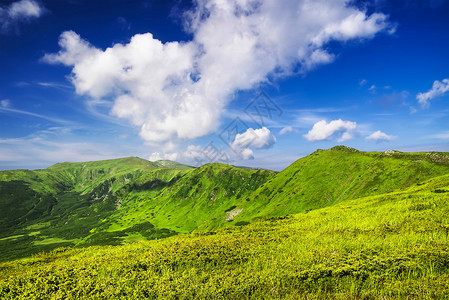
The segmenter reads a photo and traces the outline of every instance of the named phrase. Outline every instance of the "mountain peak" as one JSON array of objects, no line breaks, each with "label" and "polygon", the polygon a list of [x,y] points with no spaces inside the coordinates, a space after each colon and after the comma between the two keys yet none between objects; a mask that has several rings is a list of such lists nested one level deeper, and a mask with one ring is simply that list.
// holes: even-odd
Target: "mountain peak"
[{"label": "mountain peak", "polygon": [[357,149],[342,145],[338,145],[331,148],[327,150],[330,151],[336,151],[353,152],[361,152],[358,150]]}]

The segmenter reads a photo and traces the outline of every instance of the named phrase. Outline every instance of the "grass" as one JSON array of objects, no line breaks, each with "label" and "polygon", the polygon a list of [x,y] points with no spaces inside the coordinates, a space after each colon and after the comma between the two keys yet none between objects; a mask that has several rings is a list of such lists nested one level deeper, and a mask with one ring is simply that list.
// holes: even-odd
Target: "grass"
[{"label": "grass", "polygon": [[[116,245],[129,242],[135,234],[149,240],[197,230],[210,230],[228,226],[247,224],[270,217],[278,217],[333,205],[352,199],[389,192],[419,184],[433,177],[449,173],[449,159],[446,153],[404,153],[396,152],[368,153],[341,146],[327,150],[319,150],[307,157],[300,159],[278,174],[272,171],[244,169],[221,164],[210,164],[194,169],[188,166],[168,161],[151,162],[134,157],[94,162],[57,164],[45,170],[28,171],[24,170],[0,172],[0,261],[24,257],[46,250],[63,246]],[[10,236],[18,236],[11,243]],[[44,246],[41,240],[47,240]]]},{"label": "grass", "polygon": [[16,235],[14,236],[10,236],[0,239],[0,241],[14,240],[24,236],[25,235]]},{"label": "grass", "polygon": [[33,241],[34,245],[46,245],[58,243],[67,243],[65,242],[71,243],[77,240],[67,240],[59,238],[45,238],[44,236],[42,240]]},{"label": "grass", "polygon": [[351,199],[367,196],[381,194],[419,184],[431,178],[449,173],[449,155],[445,153],[404,153],[395,151],[379,152],[364,152],[342,146],[338,146],[328,150],[318,150],[306,157],[298,160],[256,190],[246,201],[253,203],[236,219],[247,221],[257,217],[278,216],[329,206]]},{"label": "grass", "polygon": [[284,217],[279,217],[242,226],[232,226],[210,231],[199,231],[155,241],[144,241],[118,246],[91,247],[82,249],[61,248],[29,258],[0,264],[0,295],[1,299],[76,298],[123,298],[128,299],[151,298],[183,299],[190,298],[274,299],[283,298],[328,299],[445,299],[449,293],[449,262],[448,229],[449,199],[444,191],[449,191],[449,175],[433,178],[420,185],[389,193],[350,200],[328,207]]},{"label": "grass", "polygon": [[28,171],[24,170],[0,172],[0,262],[0,299],[147,298],[232,298],[236,299],[293,298],[316,299],[445,299],[449,293],[449,218],[449,154],[442,153],[363,152],[340,146],[327,150],[320,150],[296,162],[280,173],[264,170],[243,169],[221,164],[209,164],[195,169],[169,161],[150,162],[136,158],[129,158],[96,162],[58,164],[45,170]]},{"label": "grass", "polygon": [[[154,239],[189,232],[203,224],[211,221],[211,215],[220,215],[213,223],[216,228],[225,222],[225,211],[238,196],[247,195],[276,173],[270,171],[238,169],[230,166],[213,164],[196,169],[169,161],[150,162],[136,158],[80,163],[64,163],[53,166],[45,170],[29,171],[20,170],[0,172],[0,262],[31,255],[43,250],[63,246],[114,245],[128,242],[138,235],[144,239]],[[240,180],[246,180],[250,185],[240,186]],[[14,244],[10,242],[10,236],[17,237]]]}]

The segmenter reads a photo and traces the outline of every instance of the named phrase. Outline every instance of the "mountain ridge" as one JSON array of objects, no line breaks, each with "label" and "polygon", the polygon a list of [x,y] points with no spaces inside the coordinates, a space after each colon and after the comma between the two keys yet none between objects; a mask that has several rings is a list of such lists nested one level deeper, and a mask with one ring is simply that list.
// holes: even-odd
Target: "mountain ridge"
[{"label": "mountain ridge", "polygon": [[199,230],[210,230],[228,226],[243,225],[273,217],[281,217],[334,205],[348,200],[396,191],[423,183],[430,179],[449,173],[449,154],[438,152],[405,153],[395,151],[365,152],[344,146],[338,146],[325,150],[320,149],[307,156],[299,159],[281,172],[256,169],[243,169],[228,165],[213,163],[196,168],[170,161],[151,162],[135,157],[80,163],[66,163],[56,164],[46,169],[33,171],[21,170],[0,172],[0,249],[6,253],[2,259],[22,257],[37,252],[63,246],[79,246],[128,243],[135,240],[159,238]]},{"label": "mountain ridge", "polygon": [[0,263],[0,299],[34,298],[124,298],[129,299],[162,298],[176,299],[193,298],[277,299],[288,298],[321,299],[446,299],[448,294],[449,276],[448,218],[449,210],[449,173],[428,179],[396,191],[344,201],[329,206],[282,217],[273,217],[242,226],[230,226],[212,230],[200,231],[149,241],[144,241],[111,247],[61,248],[16,261]]}]

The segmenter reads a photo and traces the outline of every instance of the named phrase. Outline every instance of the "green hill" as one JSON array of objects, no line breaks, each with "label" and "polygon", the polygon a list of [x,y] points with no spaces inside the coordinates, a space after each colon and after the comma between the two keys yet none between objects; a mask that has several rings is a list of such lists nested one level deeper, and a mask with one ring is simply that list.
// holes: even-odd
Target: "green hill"
[{"label": "green hill", "polygon": [[[143,215],[153,224],[181,232],[190,232],[195,229],[202,228],[217,228],[225,225],[233,219],[232,214],[237,215],[239,211],[237,204],[244,198],[248,196],[269,179],[273,177],[276,173],[272,171],[262,170],[240,169],[227,165],[214,163],[205,165],[190,172],[181,177],[171,185],[166,186],[159,194],[155,195],[153,190],[132,190],[124,196],[126,200],[122,211],[128,211],[137,218]],[[139,216],[135,213],[139,210]],[[146,202],[145,199],[152,199]]]},{"label": "green hill", "polygon": [[[114,245],[141,239],[154,239],[189,232],[201,226],[219,227],[226,223],[227,210],[236,202],[239,197],[247,196],[275,174],[275,172],[260,170],[244,170],[225,165],[211,164],[196,169],[178,163],[167,161],[150,162],[142,159],[132,157],[127,158],[94,162],[57,164],[45,170],[28,171],[24,170],[0,172],[0,248],[1,252],[0,261],[22,257],[41,251],[63,246]],[[247,184],[241,184],[245,179]]]},{"label": "green hill", "polygon": [[248,220],[259,217],[280,216],[333,205],[340,202],[361,197],[386,193],[401,189],[421,183],[431,178],[445,174],[449,174],[449,154],[435,152],[413,153],[404,153],[396,151],[376,152],[364,152],[343,146],[339,146],[326,150],[318,150],[306,157],[299,159],[276,176],[268,181],[246,199],[250,204],[246,210],[236,219]]},{"label": "green hill", "polygon": [[[136,157],[94,162],[57,164],[44,170],[0,171],[0,261],[7,261],[62,247],[69,247],[15,262],[0,264],[0,298],[13,298],[19,294],[26,298],[71,297],[95,298],[100,296],[134,298],[150,297],[187,298],[198,297],[271,298],[292,295],[328,298],[401,298],[409,292],[417,299],[442,295],[443,286],[448,283],[447,259],[449,168],[449,154],[436,152],[404,153],[396,151],[364,152],[342,146],[318,151],[297,161],[281,172],[236,167],[214,163],[195,168],[169,161],[150,162]],[[36,281],[44,290],[31,294],[30,282]],[[424,285],[417,284],[420,277],[424,278]]]},{"label": "green hill", "polygon": [[448,244],[449,222],[449,175],[442,175],[392,192],[340,202],[334,205],[285,217],[273,218],[243,226],[232,226],[210,231],[199,231],[155,241],[146,241],[113,247],[63,248],[24,259],[0,264],[0,299],[101,298],[141,299],[146,298],[185,299],[219,298],[234,299],[423,299],[446,299],[449,292],[449,249]]},{"label": "green hill", "polygon": [[163,177],[175,178],[192,168],[181,164],[173,163],[165,167],[163,174],[159,174],[164,163],[158,162],[151,162],[134,157],[120,159],[81,163],[63,163],[52,166],[47,169],[34,171],[22,170],[0,172],[0,249],[2,254],[0,260],[18,257],[60,246],[72,246],[82,242],[82,239],[90,235],[92,230],[101,225],[103,219],[114,214],[120,200],[118,196],[123,188],[138,178],[144,175],[153,174],[154,178]]}]

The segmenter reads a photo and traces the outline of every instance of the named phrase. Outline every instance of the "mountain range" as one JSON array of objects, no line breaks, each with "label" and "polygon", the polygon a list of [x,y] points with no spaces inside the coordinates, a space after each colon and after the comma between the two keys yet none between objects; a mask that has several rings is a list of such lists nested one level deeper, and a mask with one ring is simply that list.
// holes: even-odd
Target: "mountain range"
[{"label": "mountain range", "polygon": [[[43,170],[0,171],[0,261],[0,279],[11,278],[0,284],[0,295],[20,295],[16,280],[34,275],[51,266],[64,274],[68,272],[62,264],[63,260],[95,263],[84,256],[94,253],[102,257],[99,269],[108,270],[107,259],[111,260],[121,268],[130,269],[159,286],[166,281],[168,274],[180,276],[177,288],[172,282],[166,286],[179,290],[173,298],[198,296],[211,297],[221,288],[223,295],[231,295],[235,298],[274,297],[297,292],[325,297],[338,295],[340,286],[342,298],[360,296],[368,290],[367,299],[389,293],[398,298],[414,289],[424,294],[423,288],[416,288],[418,278],[425,277],[429,282],[425,289],[437,295],[449,280],[448,248],[449,154],[437,152],[405,153],[397,151],[365,152],[343,146],[337,146],[327,150],[319,150],[295,162],[281,172],[243,168],[213,163],[196,168],[170,161],[151,162],[135,157],[83,163],[60,163]],[[129,281],[118,295],[131,286],[138,292],[137,297],[166,295],[154,288],[138,289]],[[185,272],[195,272],[197,288],[188,284]],[[201,275],[210,287],[198,295]],[[169,270],[152,268],[150,256]],[[140,267],[128,265],[130,259],[140,261]],[[77,289],[67,288],[62,295],[68,296]],[[443,278],[432,286],[431,279],[437,276]],[[410,285],[395,286],[408,278]],[[106,294],[104,288],[90,295]],[[219,284],[220,280],[231,285],[226,288]],[[204,264],[189,260],[192,255]],[[160,279],[149,279],[151,274]],[[216,272],[229,275],[224,277]],[[19,258],[23,260],[7,262]]]}]

